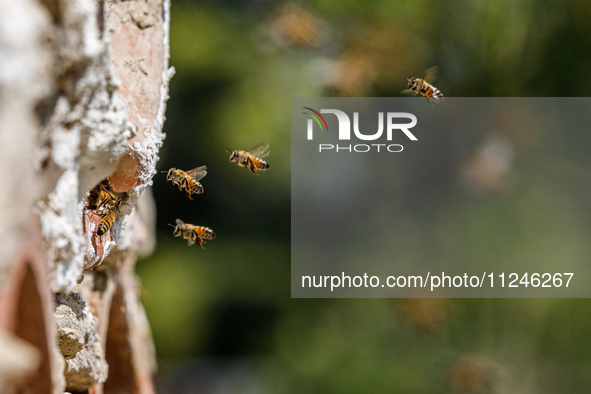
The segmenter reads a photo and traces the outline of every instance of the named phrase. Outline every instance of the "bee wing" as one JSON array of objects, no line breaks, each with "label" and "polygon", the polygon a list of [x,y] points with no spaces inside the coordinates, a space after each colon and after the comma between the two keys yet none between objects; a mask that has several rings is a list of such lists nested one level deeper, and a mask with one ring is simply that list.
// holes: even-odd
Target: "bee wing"
[{"label": "bee wing", "polygon": [[247,151],[249,153],[254,156],[260,158],[267,156],[270,152],[270,147],[268,143],[262,143],[258,145]]},{"label": "bee wing", "polygon": [[434,66],[429,68],[425,71],[425,78],[424,78],[426,82],[431,83],[435,81],[436,80],[439,73],[439,68],[438,66]]},{"label": "bee wing", "polygon": [[182,220],[178,219],[177,218],[175,222],[177,226],[178,225],[183,225],[184,223]]},{"label": "bee wing", "polygon": [[197,181],[203,178],[207,173],[207,167],[208,166],[205,165],[198,167],[188,171],[186,171],[186,174],[191,177],[195,180]]}]

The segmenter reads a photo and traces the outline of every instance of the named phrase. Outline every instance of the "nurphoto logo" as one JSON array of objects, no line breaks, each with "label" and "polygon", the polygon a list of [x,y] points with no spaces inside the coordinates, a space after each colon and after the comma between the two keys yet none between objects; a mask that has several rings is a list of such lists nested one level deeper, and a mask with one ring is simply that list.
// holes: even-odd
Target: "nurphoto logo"
[{"label": "nurphoto logo", "polygon": [[[356,139],[363,141],[375,141],[381,138],[386,129],[386,141],[392,141],[396,131],[400,131],[413,142],[418,140],[414,134],[409,130],[417,124],[417,119],[415,115],[405,112],[387,112],[385,116],[383,111],[377,114],[378,120],[378,129],[376,132],[367,134],[361,132],[359,126],[359,112],[353,112],[353,132]],[[336,109],[321,109],[318,111],[308,107],[302,107],[311,112],[302,112],[310,117],[307,121],[307,140],[314,140],[314,122],[318,125],[322,132],[325,128],[328,133],[328,126],[326,121],[322,114],[332,114],[336,116],[338,123],[338,141],[349,141],[352,139],[351,132],[351,121],[349,116],[343,111]],[[362,153],[372,151],[402,152],[403,146],[399,144],[373,143],[371,144],[329,144],[323,143],[319,145],[319,152],[329,151],[340,152],[357,152]],[[405,123],[400,123],[401,118],[408,121]],[[384,118],[386,119],[386,126],[384,127]]]}]

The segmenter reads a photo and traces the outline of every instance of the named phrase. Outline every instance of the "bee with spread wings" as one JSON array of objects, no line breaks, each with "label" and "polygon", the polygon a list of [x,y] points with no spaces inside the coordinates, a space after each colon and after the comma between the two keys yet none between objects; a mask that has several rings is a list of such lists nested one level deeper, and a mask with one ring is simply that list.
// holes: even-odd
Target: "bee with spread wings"
[{"label": "bee with spread wings", "polygon": [[407,89],[402,92],[412,92],[426,98],[426,99],[432,106],[432,102],[439,103],[443,102],[444,98],[442,92],[430,83],[436,79],[439,70],[437,65],[426,70],[424,79],[412,77],[406,77],[408,82]]},{"label": "bee with spread wings", "polygon": [[191,194],[200,194],[204,192],[203,186],[198,181],[202,179],[207,173],[207,167],[204,165],[188,171],[172,168],[167,172],[167,179],[172,181],[173,185],[177,185],[180,192],[184,187],[188,198],[192,200]]},{"label": "bee with spread wings", "polygon": [[212,229],[204,226],[198,226],[187,223],[184,223],[180,218],[175,220],[176,225],[169,225],[175,229],[173,233],[174,237],[180,237],[183,239],[188,241],[188,246],[192,246],[195,243],[202,248],[206,240],[210,240],[215,239],[216,236]]},{"label": "bee with spread wings", "polygon": [[247,151],[237,150],[233,151],[227,148],[226,148],[231,154],[229,161],[234,162],[239,166],[249,169],[256,175],[259,175],[256,170],[266,170],[271,166],[265,161],[261,159],[269,154],[270,148],[269,143],[262,143]]}]

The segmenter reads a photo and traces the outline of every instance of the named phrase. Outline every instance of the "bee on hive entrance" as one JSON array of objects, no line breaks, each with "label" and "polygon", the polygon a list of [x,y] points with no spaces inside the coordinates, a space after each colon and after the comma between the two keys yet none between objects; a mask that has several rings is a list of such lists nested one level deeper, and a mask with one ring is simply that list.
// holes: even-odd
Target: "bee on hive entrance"
[{"label": "bee on hive entrance", "polygon": [[98,223],[96,234],[99,236],[106,234],[111,228],[116,218],[116,209],[107,209],[105,213],[101,217]]},{"label": "bee on hive entrance", "polygon": [[261,158],[268,156],[270,147],[268,143],[262,143],[247,151],[237,150],[232,151],[228,148],[225,149],[232,153],[231,154],[229,161],[238,163],[237,165],[251,170],[255,175],[259,175],[256,170],[267,170],[271,166]]},{"label": "bee on hive entrance", "polygon": [[168,171],[161,171],[163,172],[167,172],[167,181],[172,180],[173,185],[177,185],[180,192],[184,187],[188,198],[192,200],[191,194],[202,194],[204,191],[203,187],[198,181],[202,179],[207,173],[207,167],[204,165],[185,172],[179,169],[172,168]]},{"label": "bee on hive entrance", "polygon": [[91,190],[88,195],[86,209],[94,211],[98,213],[108,208],[113,208],[117,205],[120,205],[120,200],[113,192],[109,190],[109,187],[106,181],[103,181]]},{"label": "bee on hive entrance", "polygon": [[434,86],[429,83],[435,80],[438,73],[438,67],[436,66],[430,68],[426,70],[425,77],[424,79],[412,77],[406,77],[408,82],[407,89],[402,92],[412,92],[426,98],[428,102],[432,105],[432,102],[439,103],[443,102],[444,98],[442,92]]},{"label": "bee on hive entrance", "polygon": [[204,248],[203,245],[206,239],[211,240],[216,238],[216,236],[212,229],[204,226],[196,226],[191,224],[185,223],[179,219],[175,219],[176,226],[170,225],[175,228],[173,233],[174,237],[179,237],[179,236],[183,239],[188,240],[188,246],[192,246],[195,243],[202,248]]},{"label": "bee on hive entrance", "polygon": [[111,191],[107,182],[103,181],[90,191],[87,200],[86,208],[91,211],[94,211],[100,218],[97,226],[96,233],[99,236],[106,234],[111,228],[116,218],[116,215],[120,208],[123,200]]}]

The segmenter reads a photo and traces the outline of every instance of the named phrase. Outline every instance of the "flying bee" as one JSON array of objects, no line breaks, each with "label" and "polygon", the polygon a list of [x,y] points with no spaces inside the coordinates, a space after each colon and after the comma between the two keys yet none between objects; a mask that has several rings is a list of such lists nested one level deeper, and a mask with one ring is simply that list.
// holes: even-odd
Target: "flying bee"
[{"label": "flying bee", "polygon": [[432,102],[439,103],[443,102],[444,98],[442,92],[434,86],[429,83],[434,81],[437,75],[438,71],[438,67],[436,66],[430,68],[426,70],[425,79],[410,77],[406,77],[408,82],[407,89],[403,92],[412,92],[426,98],[426,99],[432,106]]},{"label": "flying bee", "polygon": [[177,185],[180,192],[184,187],[188,198],[192,200],[191,194],[200,194],[204,192],[203,186],[198,181],[207,175],[207,167],[204,165],[185,172],[179,169],[172,168],[168,171],[161,171],[163,172],[167,172],[167,181],[172,180],[173,185]]},{"label": "flying bee", "polygon": [[249,169],[256,175],[259,175],[256,170],[267,170],[270,166],[267,162],[261,159],[269,154],[269,143],[262,143],[247,151],[236,150],[232,151],[230,149],[226,148],[231,154],[229,161],[238,163],[236,165]]},{"label": "flying bee", "polygon": [[271,39],[279,46],[318,47],[327,41],[328,30],[325,22],[308,11],[292,2],[283,2],[275,14],[273,20],[268,23],[266,28]]},{"label": "flying bee", "polygon": [[183,239],[188,240],[188,246],[191,246],[195,243],[202,248],[204,248],[203,245],[206,239],[209,240],[215,239],[216,237],[215,233],[210,228],[203,226],[196,226],[191,224],[185,223],[179,219],[175,219],[176,226],[170,225],[175,228],[173,233],[174,237],[179,237],[179,236]]}]

